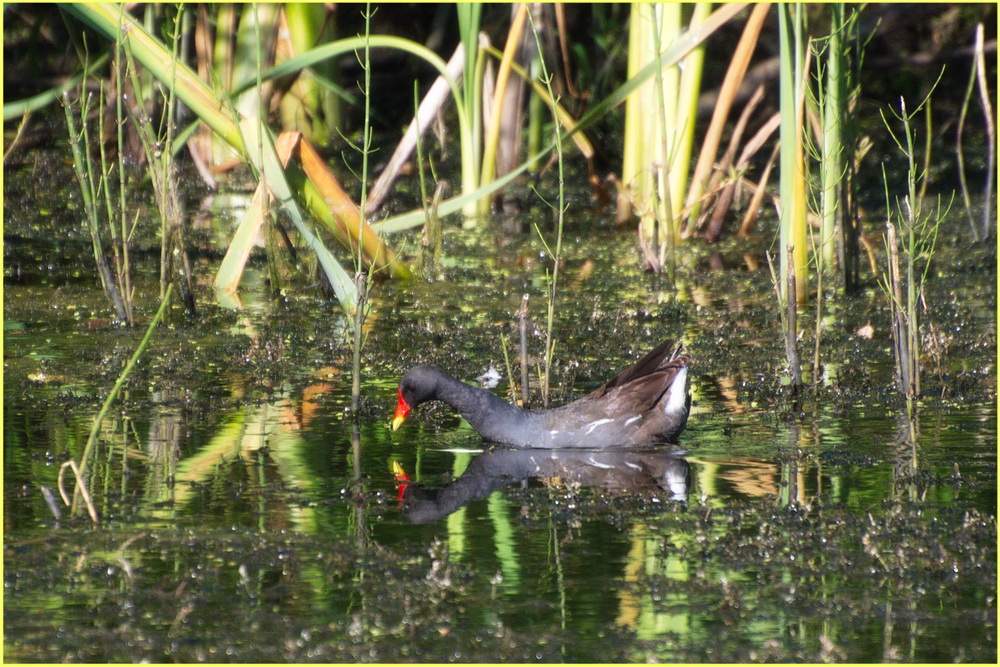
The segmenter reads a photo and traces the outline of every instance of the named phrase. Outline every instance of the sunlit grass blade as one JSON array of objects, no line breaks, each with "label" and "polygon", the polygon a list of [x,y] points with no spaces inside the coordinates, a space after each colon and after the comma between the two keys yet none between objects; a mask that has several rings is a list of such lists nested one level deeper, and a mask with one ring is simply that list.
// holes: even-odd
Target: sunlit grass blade
[{"label": "sunlit grass blade", "polygon": [[[262,80],[269,80],[298,72],[304,68],[312,66],[327,59],[365,49],[366,45],[371,49],[388,48],[404,51],[423,60],[436,69],[448,84],[459,108],[465,108],[465,98],[458,84],[448,71],[448,66],[437,54],[418,43],[403,38],[381,35],[372,35],[366,38],[359,37],[342,39],[315,48],[285,62],[262,74]],[[473,156],[475,155],[472,122],[464,113],[458,113],[460,147],[462,155],[462,174],[463,192],[474,191],[478,178],[478,173],[474,167]]]},{"label": "sunlit grass blade", "polygon": [[[437,214],[443,216],[464,210],[467,205],[478,201],[505,186],[527,170],[533,163],[547,154],[554,148],[554,144],[550,143],[538,154],[531,156],[518,167],[502,177],[475,190],[441,202],[438,207]],[[372,228],[383,234],[393,233],[418,226],[426,221],[424,209],[419,209],[372,223]]]},{"label": "sunlit grass blade", "polygon": [[[318,260],[338,300],[348,316],[348,321],[352,320],[356,298],[356,286],[351,278],[328,250],[320,238],[313,233],[302,212],[286,177],[285,171],[276,151],[267,128],[259,128],[256,120],[248,120],[243,123],[243,132],[251,140],[257,136],[261,137],[260,152],[253,151],[248,155],[258,171],[266,180],[268,186],[276,198],[283,206],[307,246],[315,252]],[[281,139],[285,141],[297,141],[299,133],[286,133]]]},{"label": "sunlit grass blade", "polygon": [[[807,297],[806,284],[807,269],[806,190],[803,138],[804,61],[802,39],[802,10],[800,6],[781,5],[779,13],[780,96],[780,135],[781,139],[780,168],[781,213],[780,220],[780,272],[782,291],[786,283],[784,276],[788,275],[788,247],[793,249],[796,294],[787,296],[803,303]],[[795,17],[789,16],[789,12],[795,12]]]},{"label": "sunlit grass blade", "polygon": [[[363,257],[376,270],[387,269],[395,277],[405,279],[410,277],[409,269],[372,229],[363,218],[359,207],[349,196],[310,142],[302,138],[299,143],[299,152],[304,172],[307,179],[303,184],[307,189],[305,200],[312,214],[331,230],[345,246],[355,253],[359,244],[358,234],[361,229],[360,247]],[[318,195],[324,206],[314,199]],[[315,187],[314,194],[310,185]]]},{"label": "sunlit grass blade", "polygon": [[216,274],[214,285],[215,291],[230,294],[235,293],[242,276],[246,263],[255,244],[256,239],[265,221],[267,190],[264,183],[260,181],[249,206],[246,210],[236,231],[230,241],[225,255]]},{"label": "sunlit grass blade", "polygon": [[166,85],[173,85],[178,98],[228,143],[242,153],[246,153],[240,129],[231,112],[211,89],[186,65],[180,62],[175,62],[170,51],[154,37],[147,32],[143,26],[117,4],[69,3],[61,7],[114,42],[120,33],[127,43],[133,57],[151,72],[155,77]]}]

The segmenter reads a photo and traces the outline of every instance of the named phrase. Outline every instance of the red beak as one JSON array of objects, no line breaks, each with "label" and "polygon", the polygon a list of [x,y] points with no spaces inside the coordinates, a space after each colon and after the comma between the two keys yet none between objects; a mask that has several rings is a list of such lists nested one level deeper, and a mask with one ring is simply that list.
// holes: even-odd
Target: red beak
[{"label": "red beak", "polygon": [[409,414],[411,407],[403,398],[401,390],[400,388],[398,391],[398,401],[397,406],[392,423],[392,430],[397,430]]}]

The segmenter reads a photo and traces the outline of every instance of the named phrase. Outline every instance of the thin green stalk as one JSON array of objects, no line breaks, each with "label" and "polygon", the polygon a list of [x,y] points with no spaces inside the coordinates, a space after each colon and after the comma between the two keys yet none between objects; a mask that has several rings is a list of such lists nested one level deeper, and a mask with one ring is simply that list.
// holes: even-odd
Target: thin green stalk
[{"label": "thin green stalk", "polygon": [[[674,240],[680,237],[680,221],[690,177],[690,168],[697,116],[698,97],[701,89],[703,69],[705,57],[705,46],[703,42],[691,50],[683,59],[678,90],[674,123],[675,129],[676,158],[671,160],[670,189],[673,206],[672,211]],[[694,30],[709,17],[712,5],[707,2],[693,4],[691,17],[688,24],[688,31]]]},{"label": "thin green stalk", "polygon": [[[161,192],[160,197],[161,217],[175,229],[175,245],[171,250],[175,253],[174,260],[182,263],[179,279],[179,287],[183,300],[187,303],[189,312],[194,312],[193,278],[185,242],[183,213],[177,188],[177,182],[173,152],[165,148],[160,150],[156,162],[151,161],[151,169],[156,164],[160,171]],[[165,127],[158,135],[163,137],[163,147],[172,147],[176,129],[177,75],[177,66],[179,62],[179,48],[181,40],[181,24],[184,13],[182,6],[178,4],[171,37],[171,66],[166,84],[166,99],[162,117]],[[166,286],[161,280],[161,295],[165,293]]]},{"label": "thin green stalk", "polygon": [[479,35],[482,6],[478,3],[456,3],[456,11],[458,19],[461,40],[463,46],[466,65],[463,70],[463,79],[465,94],[464,103],[466,116],[471,118],[472,112],[476,107],[473,100],[473,93],[475,89],[475,73],[477,65],[479,46]]},{"label": "thin green stalk", "polygon": [[93,161],[90,156],[92,147],[87,120],[90,110],[91,97],[82,85],[78,104],[81,124],[77,127],[72,104],[69,100],[68,94],[64,94],[64,107],[74,167],[83,200],[85,221],[91,240],[95,263],[103,290],[113,309],[118,321],[127,322],[127,314],[116,281],[105,254],[100,225],[99,201],[107,186],[107,179],[103,170],[96,175]]},{"label": "thin green stalk", "polygon": [[[831,4],[831,33],[825,40],[815,40],[813,46],[824,44],[825,58],[817,51],[817,95],[822,125],[822,149],[819,157],[820,183],[820,214],[819,245],[813,249],[816,265],[817,288],[816,295],[815,343],[813,361],[813,387],[817,388],[820,375],[820,353],[824,294],[823,289],[824,273],[833,265],[835,257],[835,242],[837,230],[850,222],[845,211],[850,183],[847,162],[852,159],[853,151],[845,142],[846,134],[848,86],[850,71],[847,44],[844,35],[854,23],[854,17],[847,18],[845,3]],[[845,263],[851,260],[845,256]]]},{"label": "thin green stalk", "polygon": [[[371,94],[370,24],[373,13],[370,3],[366,3],[366,8],[363,14],[365,23],[364,56],[360,61],[364,76],[364,84],[362,90],[364,101],[364,115],[361,150],[362,160],[360,205],[357,238],[361,239],[365,225],[368,169],[369,156],[371,151],[372,133],[370,122]],[[367,315],[367,296],[371,289],[374,271],[364,274],[361,247],[359,243],[355,267],[355,283],[358,289],[353,330],[352,359],[352,412],[356,415],[360,407],[361,375],[361,352],[364,341],[364,322]],[[372,266],[377,266],[377,256],[372,259]]]},{"label": "thin green stalk", "polygon": [[542,395],[544,408],[548,407],[550,397],[551,371],[555,344],[553,338],[554,314],[558,285],[558,280],[564,220],[566,208],[564,186],[564,168],[562,135],[557,118],[556,103],[557,99],[553,93],[551,85],[552,76],[548,73],[537,28],[530,12],[526,12],[530,22],[538,53],[542,79],[545,83],[551,105],[552,119],[558,165],[558,198],[556,244],[554,253],[550,253],[553,259],[553,268],[548,293],[546,335]]},{"label": "thin green stalk", "polygon": [[[883,114],[883,120],[892,138],[907,160],[906,195],[896,206],[900,227],[898,236],[891,219],[891,206],[887,174],[883,165],[887,215],[887,236],[886,241],[889,269],[880,281],[888,299],[893,322],[893,346],[900,390],[906,398],[908,414],[912,419],[921,390],[919,307],[924,304],[924,286],[936,245],[938,230],[950,207],[942,211],[939,197],[937,210],[933,216],[923,214],[921,203],[917,196],[918,177],[911,121],[929,99],[930,93],[912,114],[907,112],[904,98],[900,100],[900,112],[895,115],[902,124],[904,136],[902,140],[896,135]],[[923,261],[922,271],[917,265]]]},{"label": "thin green stalk", "polygon": [[[463,172],[463,194],[476,189],[482,152],[482,81],[484,62],[481,52],[479,38],[482,7],[478,2],[464,2],[456,4],[460,35],[464,51],[465,65],[463,72],[463,95],[456,98],[456,104],[463,111],[458,115],[466,120],[466,127],[459,130],[461,134],[469,133],[468,152],[463,142],[462,168]],[[464,212],[467,217],[475,216],[477,212],[477,204],[473,202],[464,206]]]},{"label": "thin green stalk", "polygon": [[[117,39],[115,43],[115,56],[114,61],[119,68],[119,74],[116,78],[116,109],[115,116],[117,135],[117,165],[119,185],[118,192],[118,212],[120,217],[121,233],[122,257],[121,275],[123,276],[124,297],[129,326],[134,326],[132,307],[132,293],[129,248],[129,240],[132,232],[135,228],[135,222],[131,230],[127,228],[126,207],[127,180],[125,171],[124,154],[125,139],[124,78],[121,74],[122,55],[121,40]],[[103,141],[102,143],[102,161],[103,159]],[[135,220],[136,224],[138,220],[138,214]]]},{"label": "thin green stalk", "polygon": [[[100,142],[100,157],[104,176],[105,210],[112,254],[114,259],[114,279],[120,294],[125,316],[124,322],[129,327],[134,326],[133,307],[133,293],[128,245],[129,232],[125,209],[124,197],[120,195],[117,207],[112,204],[112,195],[106,181],[110,176],[112,169],[108,167],[105,144]],[[121,175],[122,160],[119,156],[119,191],[124,190],[124,179]],[[119,143],[118,155],[124,154],[123,143]],[[104,118],[103,113],[98,117]],[[135,219],[138,220],[138,211]]]},{"label": "thin green stalk", "polygon": [[[977,68],[974,63],[971,71],[964,98],[960,108],[956,129],[956,142],[955,147],[959,180],[964,204],[974,241],[980,241],[976,222],[973,217],[971,198],[965,174],[963,139],[964,128],[969,106],[977,77]],[[977,46],[981,38],[982,24],[977,27]],[[992,183],[992,175],[988,180]],[[988,200],[983,204],[988,205]]]},{"label": "thin green stalk", "polygon": [[[529,98],[528,109],[527,152],[530,156],[538,153],[542,147],[543,119],[544,101],[539,95],[531,93]],[[540,79],[539,57],[534,57],[531,62],[529,68],[531,79]],[[528,168],[532,171],[537,171],[539,163],[534,161]]]},{"label": "thin green stalk", "polygon": [[[146,109],[150,106],[143,94],[144,88],[139,78],[139,71],[131,50],[131,43],[120,34],[115,44],[122,44],[125,58],[122,69],[131,79],[135,110],[132,115],[132,121],[146,156],[148,174],[153,186],[155,203],[160,218],[161,234],[161,251],[160,284],[162,297],[168,283],[175,283],[189,312],[193,314],[196,310],[192,279],[192,273],[185,243],[183,214],[177,188],[173,152],[165,148],[171,145],[174,134],[173,114],[176,99],[169,91],[176,87],[176,79],[171,76],[164,82],[167,92],[160,121],[166,125],[156,128],[147,117]],[[171,58],[176,64],[179,43],[181,14],[176,14],[174,23]],[[165,71],[168,76],[177,72],[175,68]]]}]

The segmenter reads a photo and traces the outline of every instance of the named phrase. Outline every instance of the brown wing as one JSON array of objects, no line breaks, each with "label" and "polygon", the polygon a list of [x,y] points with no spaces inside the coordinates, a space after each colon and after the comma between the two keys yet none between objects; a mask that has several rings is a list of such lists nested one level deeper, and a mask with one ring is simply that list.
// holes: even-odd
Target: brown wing
[{"label": "brown wing", "polygon": [[[658,399],[669,385],[678,371],[687,365],[691,355],[683,354],[683,344],[670,339],[667,339],[630,367],[620,373],[590,394],[585,397],[590,398],[598,398],[608,393],[612,389],[626,385],[640,378],[652,376],[660,370],[670,371],[666,377],[656,378],[650,383],[643,383],[642,394],[651,393]],[[663,382],[659,391],[649,384],[657,385]],[[673,366],[673,361],[681,361],[680,365]]]},{"label": "brown wing", "polygon": [[604,407],[609,414],[644,414],[652,410],[670,387],[681,370],[686,367],[690,359],[689,355],[683,354],[669,360],[657,370],[646,376],[636,378],[623,385],[609,388],[602,396],[606,402]]}]

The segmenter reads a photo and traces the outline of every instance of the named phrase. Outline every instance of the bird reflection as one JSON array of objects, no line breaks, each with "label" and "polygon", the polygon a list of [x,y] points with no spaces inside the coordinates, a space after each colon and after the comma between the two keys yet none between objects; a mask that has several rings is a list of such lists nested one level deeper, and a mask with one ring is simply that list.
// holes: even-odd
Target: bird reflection
[{"label": "bird reflection", "polygon": [[434,490],[411,482],[401,488],[404,512],[413,523],[431,523],[449,515],[467,504],[509,484],[532,478],[560,478],[564,484],[600,488],[612,491],[646,494],[668,494],[672,500],[686,501],[690,484],[690,466],[684,457],[687,453],[682,447],[670,447],[645,451],[613,451],[506,449],[488,450],[473,460],[463,474],[449,485]]}]

